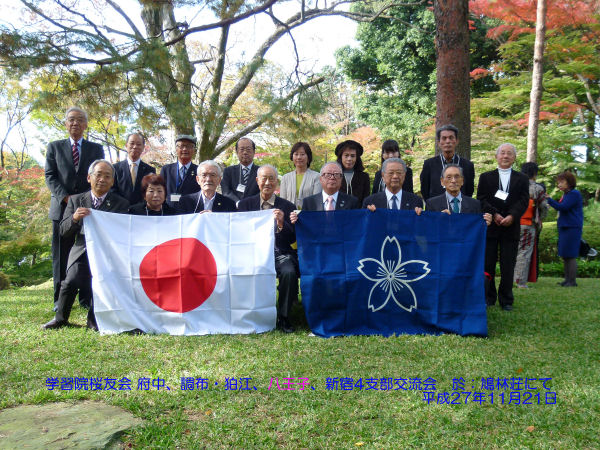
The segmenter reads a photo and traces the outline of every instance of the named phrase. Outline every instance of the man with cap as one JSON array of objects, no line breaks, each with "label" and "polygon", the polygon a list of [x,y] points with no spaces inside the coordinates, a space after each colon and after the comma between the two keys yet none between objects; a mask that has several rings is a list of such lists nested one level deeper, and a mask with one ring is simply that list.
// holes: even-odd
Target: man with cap
[{"label": "man with cap", "polygon": [[256,181],[259,166],[253,163],[253,159],[255,154],[255,144],[251,139],[244,137],[237,142],[235,147],[237,156],[240,163],[236,165],[225,168],[221,184],[222,194],[234,201],[236,204],[242,199],[259,194],[260,191]]},{"label": "man with cap", "polygon": [[192,194],[199,191],[200,187],[196,181],[197,165],[191,162],[196,152],[196,137],[189,135],[178,135],[175,141],[178,161],[174,163],[163,166],[160,174],[165,180],[167,187],[167,202],[169,206],[176,207],[182,195]]}]

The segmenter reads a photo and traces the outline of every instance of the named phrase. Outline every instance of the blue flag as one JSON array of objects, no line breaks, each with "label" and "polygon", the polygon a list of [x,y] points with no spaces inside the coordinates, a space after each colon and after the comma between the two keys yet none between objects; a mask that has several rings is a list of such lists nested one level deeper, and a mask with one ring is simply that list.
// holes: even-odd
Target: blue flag
[{"label": "blue flag", "polygon": [[480,214],[451,214],[424,211],[419,217],[412,211],[395,211],[379,209],[374,212],[366,210],[344,210],[332,212],[300,212],[296,228],[301,278],[302,302],[310,328],[316,334],[323,337],[346,335],[438,334],[448,332],[464,335],[487,336],[486,305],[484,291],[484,259],[486,226]]}]

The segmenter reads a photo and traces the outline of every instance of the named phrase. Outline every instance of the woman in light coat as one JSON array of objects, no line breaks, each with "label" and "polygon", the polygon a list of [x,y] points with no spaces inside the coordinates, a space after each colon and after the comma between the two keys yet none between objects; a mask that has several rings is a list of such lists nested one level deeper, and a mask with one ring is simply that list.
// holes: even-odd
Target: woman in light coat
[{"label": "woman in light coat", "polygon": [[312,152],[308,143],[302,142],[297,142],[292,147],[290,153],[290,159],[294,164],[295,170],[285,174],[282,178],[280,188],[280,197],[294,203],[299,209],[302,204],[302,200],[306,197],[320,193],[322,189],[320,184],[319,173],[309,169],[312,159]]}]

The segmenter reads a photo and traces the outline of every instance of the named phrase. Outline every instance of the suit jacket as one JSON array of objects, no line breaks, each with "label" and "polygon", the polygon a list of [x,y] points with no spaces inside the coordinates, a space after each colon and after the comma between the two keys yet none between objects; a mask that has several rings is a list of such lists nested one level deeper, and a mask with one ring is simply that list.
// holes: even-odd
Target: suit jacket
[{"label": "suit jacket", "polygon": [[321,192],[322,188],[320,181],[320,174],[310,169],[307,169],[302,180],[298,196],[296,194],[297,189],[296,182],[296,174],[295,170],[284,175],[283,176],[280,185],[280,197],[285,199],[295,204],[300,205],[302,200],[307,197],[314,195]]},{"label": "suit jacket", "polygon": [[[426,201],[429,198],[442,194],[446,191],[441,184],[440,180],[443,167],[439,154],[424,161],[423,169],[420,175],[421,189],[421,194]],[[473,162],[461,156],[458,160],[458,165],[463,169],[464,183],[461,189],[462,194],[472,197],[474,192],[474,180],[475,174]]]},{"label": "suit jacket", "polygon": [[345,176],[342,177],[342,183],[340,191],[353,196],[357,198],[360,204],[369,194],[370,190],[370,180],[369,175],[365,172],[357,172],[355,171],[352,177],[350,189],[347,185]]},{"label": "suit jacket", "polygon": [[133,205],[142,201],[141,184],[143,177],[156,172],[155,168],[141,161],[139,163],[136,178],[134,186],[131,180],[129,164],[127,159],[113,165],[115,170],[115,178],[113,188],[113,192],[128,200],[131,205]]},{"label": "suit jacket", "polygon": [[[291,246],[296,240],[294,225],[291,224],[290,217],[290,213],[296,209],[294,204],[286,200],[279,197],[275,197],[275,208],[284,211],[284,226],[280,232],[275,231],[275,254],[295,254],[296,252]],[[238,205],[238,211],[255,211],[260,210],[260,194],[241,200]]]},{"label": "suit jacket", "polygon": [[256,195],[260,193],[256,180],[258,168],[261,167],[254,163],[253,162],[250,172],[247,186],[243,194],[242,194],[236,190],[241,181],[241,165],[239,164],[225,168],[221,184],[222,194],[234,201],[236,203],[240,200]]},{"label": "suit jacket", "polygon": [[495,195],[499,188],[499,173],[496,168],[495,170],[483,173],[480,176],[478,186],[477,199],[480,200],[483,212],[494,214],[498,213],[505,217],[508,215],[512,215],[514,219],[513,224],[508,227],[499,227],[493,221],[488,228],[487,237],[497,237],[503,235],[512,239],[519,239],[520,235],[520,218],[527,208],[529,203],[529,181],[527,176],[520,172],[512,170],[509,183],[509,192],[506,200],[498,199]]},{"label": "suit jacket", "polygon": [[[78,207],[92,208],[92,203],[91,192],[89,191],[84,193],[71,196],[68,201],[60,226],[60,230],[61,236],[66,237],[75,235],[75,242],[70,251],[67,264],[67,269],[84,254],[86,254],[85,236],[81,233],[82,221],[75,223],[72,219],[74,213]],[[129,205],[127,200],[114,193],[109,192],[98,210],[103,211],[122,213],[127,213]]]},{"label": "suit jacket", "polygon": [[[430,198],[426,200],[426,211],[436,211],[440,212],[448,208],[448,203],[446,197],[446,193]],[[463,195],[462,197],[460,213],[472,213],[476,214],[481,213],[481,205],[479,200]]]},{"label": "suit jacket", "polygon": [[165,180],[167,188],[167,194],[166,201],[170,206],[174,206],[176,202],[171,202],[170,197],[171,194],[176,194],[185,195],[195,193],[199,191],[200,187],[196,180],[198,166],[192,162],[181,184],[177,190],[178,168],[178,162],[174,163],[168,164],[162,167],[160,174]]},{"label": "suit jacket", "polygon": [[[421,198],[414,194],[409,192],[402,191],[400,210],[414,210],[415,207],[423,208],[423,202]],[[374,205],[378,208],[388,209],[387,199],[385,191],[370,196],[366,198],[363,202],[362,207],[365,208],[369,205]]]},{"label": "suit jacket", "polygon": [[[188,214],[200,212],[204,210],[204,205],[201,196],[201,191],[196,193],[182,196],[177,206],[178,214]],[[234,201],[216,192],[214,197],[212,212],[236,212],[236,207]]]},{"label": "suit jacket", "polygon": [[[335,205],[335,210],[340,210],[359,209],[360,205],[357,198],[353,196],[348,195],[338,191],[338,199]],[[311,211],[324,211],[322,192],[308,197],[304,198],[302,205],[302,210]]]},{"label": "suit jacket", "polygon": [[[406,171],[405,179],[402,188],[403,192],[407,191],[408,192],[414,193],[413,186],[413,172],[411,168],[407,166]],[[378,170],[375,175],[373,183],[372,194],[377,194],[375,193],[381,192],[385,190],[385,186],[382,182],[382,174],[381,170]]]},{"label": "suit jacket", "polygon": [[75,171],[70,140],[69,138],[62,140],[54,141],[48,144],[46,155],[45,172],[45,177],[46,183],[51,193],[51,199],[49,213],[49,218],[57,221],[61,220],[64,209],[66,205],[62,203],[62,199],[67,196],[82,193],[90,190],[90,185],[87,180],[88,170],[92,162],[99,159],[104,159],[104,151],[101,145],[83,139],[81,146],[79,166]]}]

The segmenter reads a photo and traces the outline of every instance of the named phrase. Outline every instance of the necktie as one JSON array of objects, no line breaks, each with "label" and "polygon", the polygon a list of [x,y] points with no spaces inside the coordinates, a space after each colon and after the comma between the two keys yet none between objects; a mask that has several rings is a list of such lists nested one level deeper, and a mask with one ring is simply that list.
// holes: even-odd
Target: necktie
[{"label": "necktie", "polygon": [[102,203],[102,199],[95,197],[93,197],[93,207],[94,209],[98,209],[101,205]]},{"label": "necktie", "polygon": [[243,185],[247,185],[249,176],[250,169],[246,167],[243,167],[242,170],[242,183]]},{"label": "necktie", "polygon": [[185,179],[186,172],[187,170],[185,166],[182,166],[179,172],[179,176],[178,178],[176,188],[178,192],[180,186],[183,184],[183,180]]},{"label": "necktie", "polygon": [[265,201],[265,202],[262,203],[261,209],[264,210],[272,209],[272,205]]},{"label": "necktie", "polygon": [[393,195],[392,198],[392,210],[398,210],[397,200],[397,196],[395,195]]},{"label": "necktie", "polygon": [[74,142],[72,148],[73,162],[76,170],[78,169],[79,161],[79,155],[77,142]]},{"label": "necktie", "polygon": [[327,201],[326,210],[329,211],[333,211],[334,209],[334,201],[332,196],[328,196]]},{"label": "necktie", "polygon": [[135,186],[137,167],[138,166],[134,163],[132,163],[130,167],[130,174],[132,182],[132,186]]},{"label": "necktie", "polygon": [[458,213],[460,212],[459,207],[459,201],[456,197],[452,199],[452,205],[453,203],[452,212],[454,213]]}]

